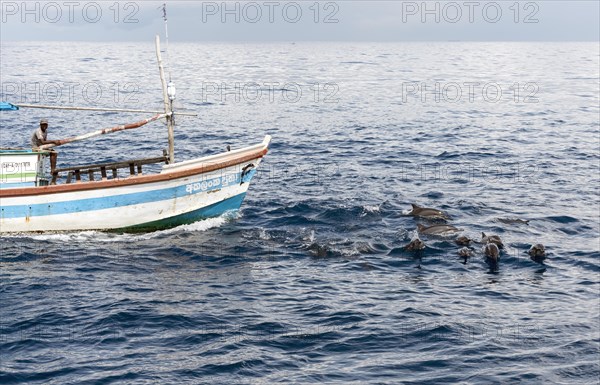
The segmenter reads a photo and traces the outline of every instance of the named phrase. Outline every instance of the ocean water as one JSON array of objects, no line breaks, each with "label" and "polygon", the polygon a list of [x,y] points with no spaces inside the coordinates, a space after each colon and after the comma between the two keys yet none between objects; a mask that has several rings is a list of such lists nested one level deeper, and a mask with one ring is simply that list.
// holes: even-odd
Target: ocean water
[{"label": "ocean water", "polygon": [[[89,232],[3,236],[0,241],[0,384],[126,383],[131,384],[216,384],[341,383],[345,384],[534,383],[597,384],[600,371],[600,213],[599,48],[597,43],[455,43],[387,43],[171,44],[167,64],[178,91],[177,108],[197,112],[198,118],[178,117],[176,132],[176,158],[182,160],[262,141],[264,134],[273,135],[272,146],[239,212],[155,233],[124,235]],[[152,44],[134,43],[1,43],[2,100],[24,103],[103,106],[111,108],[160,109],[162,96]],[[0,147],[26,146],[41,116],[49,119],[51,140],[141,119],[147,115],[24,110],[0,114]],[[470,260],[459,258],[452,238],[421,236],[428,248],[417,254],[402,249],[415,235],[416,223],[429,223],[406,215],[411,203],[443,209],[466,236],[479,239],[481,232],[498,234],[506,244],[496,271],[487,264],[477,245]],[[159,155],[166,144],[166,129],[159,124],[60,148],[59,165]],[[526,252],[533,243],[544,243],[549,253],[545,263],[532,262]],[[499,219],[525,219],[528,224],[506,222]]]}]

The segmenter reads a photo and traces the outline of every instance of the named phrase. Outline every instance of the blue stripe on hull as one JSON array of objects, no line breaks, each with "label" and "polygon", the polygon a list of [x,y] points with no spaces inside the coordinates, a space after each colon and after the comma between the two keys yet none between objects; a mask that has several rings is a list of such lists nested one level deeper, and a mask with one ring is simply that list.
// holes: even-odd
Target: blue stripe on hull
[{"label": "blue stripe on hull", "polygon": [[0,183],[0,189],[19,188],[30,187],[34,187],[36,186],[36,182],[22,182],[18,183]]},{"label": "blue stripe on hull", "polygon": [[228,211],[238,210],[241,206],[245,197],[246,193],[243,193],[222,201],[194,211],[168,218],[156,221],[146,223],[117,230],[117,232],[135,232],[154,231],[154,230],[170,228],[180,225],[193,223],[199,220],[220,216],[221,215]]},{"label": "blue stripe on hull", "polygon": [[177,198],[211,191],[215,191],[241,182],[241,173],[209,179],[204,179],[200,176],[190,182],[180,186],[160,189],[143,192],[107,196],[95,198],[81,199],[59,202],[51,202],[42,204],[22,205],[1,205],[0,216],[5,219],[12,218],[22,218],[76,213],[114,208],[146,203],[154,202]]}]

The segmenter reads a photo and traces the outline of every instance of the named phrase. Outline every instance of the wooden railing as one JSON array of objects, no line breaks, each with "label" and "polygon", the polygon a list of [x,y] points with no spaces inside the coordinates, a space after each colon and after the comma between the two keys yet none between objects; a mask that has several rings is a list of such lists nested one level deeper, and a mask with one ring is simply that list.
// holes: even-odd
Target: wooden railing
[{"label": "wooden railing", "polygon": [[129,176],[142,175],[142,166],[152,164],[163,163],[168,164],[169,158],[165,150],[163,152],[163,156],[161,157],[141,159],[124,161],[111,163],[107,163],[59,168],[52,170],[52,180],[51,184],[56,184],[58,178],[61,173],[67,173],[67,178],[66,183],[70,184],[75,177],[75,183],[81,182],[82,175],[87,175],[89,181],[95,181],[96,172],[100,174],[101,180],[108,180],[108,172],[111,171],[113,180],[114,179],[118,178],[118,170],[123,169],[129,169]]}]

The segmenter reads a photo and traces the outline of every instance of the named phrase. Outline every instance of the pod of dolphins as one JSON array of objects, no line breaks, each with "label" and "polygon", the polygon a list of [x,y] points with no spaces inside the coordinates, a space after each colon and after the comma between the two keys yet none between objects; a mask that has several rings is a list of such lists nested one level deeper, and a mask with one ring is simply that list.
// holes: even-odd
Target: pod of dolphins
[{"label": "pod of dolphins", "polygon": [[[463,248],[458,249],[458,255],[465,260],[473,255],[473,248],[470,247],[471,243],[478,243],[483,245],[482,250],[484,256],[487,262],[493,270],[497,270],[500,254],[500,250],[504,249],[504,244],[498,235],[487,235],[482,232],[481,240],[476,241],[463,235],[459,236],[455,239],[455,243]],[[460,232],[463,230],[448,224],[435,224],[431,226],[425,226],[421,224],[417,224],[417,230],[418,234],[445,236],[450,236]],[[408,215],[429,220],[440,220],[445,221],[449,220],[448,215],[442,211],[437,209],[422,207],[412,203],[412,208]],[[544,245],[538,243],[531,246],[528,252],[531,259],[538,263],[542,263],[546,258],[546,253]],[[419,251],[425,249],[425,244],[418,236],[403,248],[407,251]],[[528,224],[528,221],[520,219],[498,219],[504,223],[517,223]]]}]

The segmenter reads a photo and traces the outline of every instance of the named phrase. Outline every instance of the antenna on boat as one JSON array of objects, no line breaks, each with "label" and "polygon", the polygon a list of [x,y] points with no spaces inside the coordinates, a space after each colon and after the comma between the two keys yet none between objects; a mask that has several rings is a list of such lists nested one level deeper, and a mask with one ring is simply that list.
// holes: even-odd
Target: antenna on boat
[{"label": "antenna on boat", "polygon": [[[168,27],[168,23],[166,3],[163,3],[162,7],[159,8],[162,10],[165,29],[166,51],[165,49],[166,56],[166,60],[165,60],[169,78],[167,86],[167,93],[172,104],[174,102],[176,95],[176,89],[174,84],[172,81],[170,62],[169,43]],[[174,120],[174,113],[171,118]]]},{"label": "antenna on boat", "polygon": [[166,66],[168,71],[169,77],[169,83],[173,82],[172,81],[170,64],[169,47],[168,25],[167,12],[166,3],[163,3],[162,8],[164,24],[165,28],[166,51]]}]

